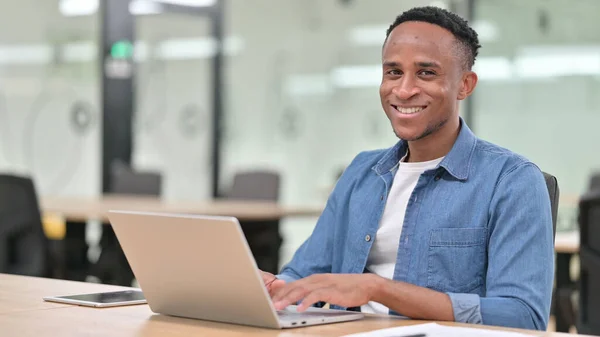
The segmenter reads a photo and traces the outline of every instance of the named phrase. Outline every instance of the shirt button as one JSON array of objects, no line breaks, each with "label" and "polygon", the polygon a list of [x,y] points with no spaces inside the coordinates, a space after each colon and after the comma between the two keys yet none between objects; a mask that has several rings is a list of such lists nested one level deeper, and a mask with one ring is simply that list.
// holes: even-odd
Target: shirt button
[{"label": "shirt button", "polygon": [[381,195],[380,200],[383,201],[384,197],[385,196]]},{"label": "shirt button", "polygon": [[365,241],[368,242],[371,240],[371,236],[367,234],[365,237]]},{"label": "shirt button", "polygon": [[434,179],[435,181],[439,181],[441,179],[441,175],[436,175]]}]

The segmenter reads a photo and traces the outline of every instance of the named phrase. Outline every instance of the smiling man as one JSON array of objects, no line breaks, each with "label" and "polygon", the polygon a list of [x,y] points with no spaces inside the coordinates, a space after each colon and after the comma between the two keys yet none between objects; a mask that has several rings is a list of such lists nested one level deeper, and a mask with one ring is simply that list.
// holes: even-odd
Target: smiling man
[{"label": "smiling man", "polygon": [[457,15],[435,7],[413,8],[398,16],[387,32],[382,54],[381,104],[399,141],[393,148],[360,153],[349,166],[339,180],[312,234],[278,275],[262,274],[277,310],[299,302],[299,310],[325,302],[330,303],[333,308],[402,315],[417,319],[442,320],[545,330],[548,322],[553,280],[553,239],[551,209],[548,193],[541,170],[530,161],[505,149],[477,138],[459,116],[459,103],[472,93],[477,83],[477,75],[471,70],[479,49],[477,34]]}]

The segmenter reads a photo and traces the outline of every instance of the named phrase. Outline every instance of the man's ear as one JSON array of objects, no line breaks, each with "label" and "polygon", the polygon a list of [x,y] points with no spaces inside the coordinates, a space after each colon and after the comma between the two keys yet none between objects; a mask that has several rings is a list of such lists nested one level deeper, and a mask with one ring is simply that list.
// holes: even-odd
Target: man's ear
[{"label": "man's ear", "polygon": [[461,87],[458,94],[457,99],[459,100],[463,100],[472,94],[475,88],[478,81],[478,77],[476,73],[472,71],[466,71],[463,75],[461,81]]}]

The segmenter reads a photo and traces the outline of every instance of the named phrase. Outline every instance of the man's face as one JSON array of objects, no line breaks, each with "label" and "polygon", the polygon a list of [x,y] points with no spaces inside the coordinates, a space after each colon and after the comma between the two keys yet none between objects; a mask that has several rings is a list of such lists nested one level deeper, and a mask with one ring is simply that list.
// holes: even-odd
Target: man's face
[{"label": "man's face", "polygon": [[383,75],[380,90],[381,103],[396,135],[400,138],[409,141],[417,141],[435,133],[445,127],[447,122],[453,118],[458,118],[458,101],[468,96],[473,88],[468,88],[467,74],[472,72],[464,71],[462,55],[458,50],[458,43],[452,33],[439,26],[430,23],[409,21],[398,25],[390,34],[383,48]]}]

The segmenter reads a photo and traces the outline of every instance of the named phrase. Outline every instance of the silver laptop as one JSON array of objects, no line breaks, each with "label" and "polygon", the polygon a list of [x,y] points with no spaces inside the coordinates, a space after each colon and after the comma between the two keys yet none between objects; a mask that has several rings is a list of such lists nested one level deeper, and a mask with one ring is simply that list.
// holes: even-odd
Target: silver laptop
[{"label": "silver laptop", "polygon": [[364,317],[362,313],[313,308],[303,313],[296,312],[293,306],[279,312],[275,310],[239,224],[237,218],[193,215],[119,211],[110,211],[108,217],[152,312],[174,316],[271,328],[287,328],[355,320]]}]

